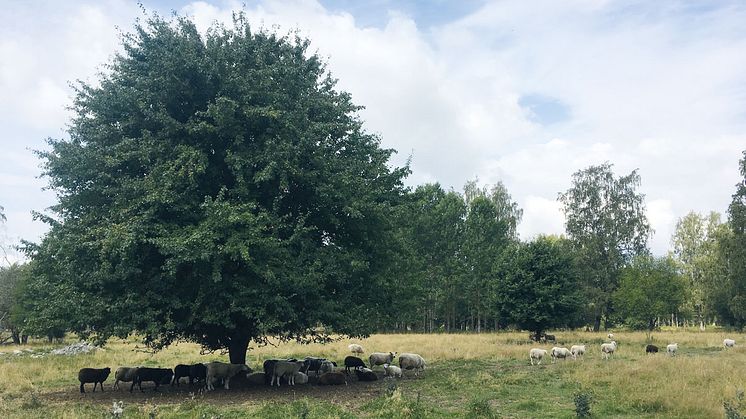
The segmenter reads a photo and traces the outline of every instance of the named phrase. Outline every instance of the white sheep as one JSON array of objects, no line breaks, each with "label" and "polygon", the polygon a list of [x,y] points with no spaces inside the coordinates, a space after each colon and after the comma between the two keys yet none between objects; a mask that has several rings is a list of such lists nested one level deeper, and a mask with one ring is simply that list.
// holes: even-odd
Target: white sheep
[{"label": "white sheep", "polygon": [[333,372],[335,369],[333,362],[328,360],[322,362],[320,367],[319,369],[319,373]]},{"label": "white sheep", "polygon": [[614,335],[613,333],[609,333],[607,336],[609,340],[613,340],[614,339]]},{"label": "white sheep", "polygon": [[293,384],[307,384],[308,382],[308,376],[305,374],[301,372],[295,372],[293,376]]},{"label": "white sheep", "polygon": [[731,339],[724,339],[723,344],[726,348],[731,348],[735,346],[735,340]]},{"label": "white sheep", "polygon": [[218,379],[222,379],[224,382],[224,387],[227,391],[229,388],[229,382],[231,378],[240,373],[245,373],[247,378],[252,371],[246,364],[230,364],[219,362],[205,363],[206,369],[206,380],[207,390],[214,390],[214,386],[213,382]]},{"label": "white sheep", "polygon": [[426,363],[423,357],[418,354],[412,353],[401,353],[399,356],[399,365],[402,370],[406,370],[415,369],[415,376],[419,375],[420,370],[425,371]]},{"label": "white sheep", "polygon": [[613,356],[613,355],[617,348],[617,344],[614,340],[609,343],[603,343],[601,346],[602,358],[607,359],[609,359],[609,356]]},{"label": "white sheep", "polygon": [[137,374],[139,367],[119,367],[115,373],[115,382],[113,388],[115,389],[119,389],[119,382],[132,382]]},{"label": "white sheep", "polygon": [[280,386],[280,379],[283,377],[287,377],[289,385],[295,385],[295,374],[300,371],[303,365],[303,361],[277,361],[274,366],[270,386],[274,383],[276,378],[277,386]]},{"label": "white sheep", "polygon": [[551,350],[552,363],[555,363],[556,359],[565,359],[570,356],[571,356],[571,352],[569,349],[562,347],[553,347]]},{"label": "white sheep", "polygon": [[678,343],[673,343],[668,345],[667,346],[667,353],[671,356],[675,356],[678,349]]},{"label": "white sheep", "polygon": [[578,356],[584,356],[584,355],[586,351],[586,346],[584,345],[572,345],[570,349],[571,354],[574,360],[576,360]]},{"label": "white sheep", "polygon": [[543,349],[536,348],[532,348],[530,351],[530,357],[531,365],[534,365],[534,360],[538,360],[538,365],[540,365],[543,357],[547,355],[548,351]]},{"label": "white sheep", "polygon": [[364,353],[364,349],[361,345],[357,344],[351,344],[349,345],[348,346],[349,351],[356,354],[362,354]]},{"label": "white sheep", "polygon": [[375,365],[391,364],[398,353],[392,352],[386,353],[374,352],[369,357],[369,363],[371,370]]},{"label": "white sheep", "polygon": [[402,378],[403,374],[402,369],[399,367],[385,363],[384,365],[383,363],[384,372],[384,376],[387,376],[397,378]]}]

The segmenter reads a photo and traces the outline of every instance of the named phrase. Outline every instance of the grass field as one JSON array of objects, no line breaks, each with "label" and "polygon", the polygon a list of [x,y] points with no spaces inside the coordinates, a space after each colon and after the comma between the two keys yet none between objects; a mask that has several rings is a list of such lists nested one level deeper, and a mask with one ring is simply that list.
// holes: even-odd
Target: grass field
[{"label": "grass field", "polygon": [[[629,418],[656,417],[705,418],[724,417],[723,401],[735,399],[738,392],[746,387],[746,340],[739,334],[721,332],[669,331],[654,333],[654,343],[664,348],[668,342],[679,342],[679,355],[673,358],[662,354],[649,356],[644,353],[645,333],[619,331],[614,334],[619,346],[614,359],[601,361],[599,346],[605,339],[605,333],[557,332],[558,342],[568,347],[577,343],[588,344],[588,352],[584,360],[551,362],[547,359],[539,366],[530,366],[527,353],[532,346],[550,349],[551,345],[539,345],[527,341],[527,333],[428,335],[417,334],[375,335],[360,341],[367,351],[417,352],[427,359],[429,366],[422,377],[408,376],[392,385],[387,379],[371,383],[351,382],[349,386],[327,387],[314,385],[275,388],[236,385],[229,391],[221,389],[206,394],[188,386],[130,394],[126,385],[119,391],[112,390],[113,372],[106,383],[105,392],[79,394],[76,372],[83,367],[112,367],[138,365],[172,367],[178,363],[227,361],[227,355],[214,354],[200,355],[197,345],[181,343],[155,354],[139,351],[136,340],[113,340],[102,350],[83,355],[34,358],[28,353],[21,355],[0,355],[0,417],[20,418],[37,417],[112,417],[112,402],[123,401],[123,417],[191,417],[195,418],[270,417],[464,417],[567,418],[575,416],[574,396],[579,393],[590,394],[592,416]],[[272,357],[324,356],[341,362],[348,353],[346,340],[327,345],[284,344],[251,349],[248,362],[253,369],[261,369],[261,360]],[[741,346],[728,350],[721,348],[724,337],[734,338]],[[38,353],[52,348],[46,343],[33,343],[19,349],[31,348]],[[0,352],[8,352],[19,348],[3,346]]]}]

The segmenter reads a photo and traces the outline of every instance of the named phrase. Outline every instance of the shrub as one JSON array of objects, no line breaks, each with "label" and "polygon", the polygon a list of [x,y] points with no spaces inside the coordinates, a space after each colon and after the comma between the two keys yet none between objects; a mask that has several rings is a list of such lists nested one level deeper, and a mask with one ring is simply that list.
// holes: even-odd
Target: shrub
[{"label": "shrub", "polygon": [[592,398],[590,394],[586,392],[577,392],[574,396],[575,410],[577,417],[583,418],[590,417],[591,413],[590,411]]}]

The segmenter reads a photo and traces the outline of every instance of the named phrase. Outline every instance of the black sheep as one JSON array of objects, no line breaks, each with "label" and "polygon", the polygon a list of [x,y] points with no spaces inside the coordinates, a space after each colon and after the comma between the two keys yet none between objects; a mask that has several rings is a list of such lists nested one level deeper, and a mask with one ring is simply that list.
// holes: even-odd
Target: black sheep
[{"label": "black sheep", "polygon": [[196,381],[203,381],[206,379],[207,367],[202,363],[197,363],[199,364],[194,364],[190,366],[189,376],[190,378],[190,386]]},{"label": "black sheep", "polygon": [[339,372],[329,372],[320,375],[318,379],[318,384],[323,385],[338,385],[347,384],[346,378],[344,373]]},{"label": "black sheep", "polygon": [[355,369],[355,372],[358,378],[358,381],[374,381],[378,380],[378,376],[373,371],[369,370]]},{"label": "black sheep", "polygon": [[646,353],[650,354],[651,353],[656,353],[660,350],[659,349],[657,346],[650,344],[648,344],[646,347]]},{"label": "black sheep", "polygon": [[[303,362],[303,367],[301,368],[301,372],[304,372],[307,376],[310,371],[314,371],[318,377],[323,361],[328,361],[326,358],[306,357]],[[330,361],[336,367],[337,365],[334,361]]]},{"label": "black sheep", "polygon": [[354,356],[347,356],[344,361],[345,369],[345,373],[349,374],[350,368],[356,369],[361,368],[366,368],[367,366],[362,359],[359,358]]},{"label": "black sheep", "polygon": [[103,383],[108,377],[111,371],[112,370],[108,367],[101,369],[87,368],[83,368],[79,371],[78,376],[80,383],[80,392],[85,394],[84,385],[86,383],[94,383],[94,387],[93,392],[95,392],[97,384],[100,384],[100,388],[103,393]]},{"label": "black sheep", "polygon": [[173,377],[173,372],[171,369],[163,368],[150,368],[142,367],[144,368],[139,368],[136,376],[131,385],[130,392],[132,392],[136,383],[141,391],[143,391],[141,384],[143,382],[152,382],[156,385],[154,391],[157,391],[160,384],[166,384],[170,383]]},{"label": "black sheep", "polygon": [[172,387],[173,385],[180,386],[180,379],[185,377],[189,379],[189,384],[193,385],[195,381],[205,380],[206,374],[206,365],[199,363],[197,364],[189,365],[181,364],[177,365],[174,369],[174,377],[172,383]]}]

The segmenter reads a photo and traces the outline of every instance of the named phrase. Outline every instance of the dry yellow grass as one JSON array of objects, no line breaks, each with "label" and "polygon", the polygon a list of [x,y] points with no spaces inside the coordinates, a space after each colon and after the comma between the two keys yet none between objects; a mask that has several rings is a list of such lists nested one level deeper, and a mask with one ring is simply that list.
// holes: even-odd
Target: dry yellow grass
[{"label": "dry yellow grass", "polygon": [[[666,416],[689,417],[695,416],[723,417],[723,400],[733,398],[738,390],[746,388],[746,340],[743,335],[718,331],[703,332],[678,330],[653,333],[654,343],[664,351],[669,342],[679,342],[679,354],[674,358],[661,353],[654,356],[645,355],[646,334],[638,332],[614,331],[619,350],[611,361],[601,361],[600,343],[606,341],[606,333],[556,332],[559,343],[567,347],[577,343],[585,343],[589,349],[584,359],[574,362],[570,360],[553,365],[547,359],[541,367],[529,366],[528,352],[531,347],[551,348],[553,344],[539,344],[527,341],[528,332],[514,332],[475,334],[406,334],[374,335],[366,339],[343,340],[326,345],[286,343],[252,348],[249,353],[249,365],[259,370],[263,359],[277,357],[325,356],[340,361],[349,354],[348,343],[360,343],[365,349],[364,359],[373,351],[415,352],[423,355],[445,383],[456,389],[470,378],[441,369],[439,365],[457,365],[461,362],[477,361],[484,365],[494,365],[496,369],[509,368],[514,373],[491,385],[495,390],[505,386],[521,386],[525,378],[536,378],[536,372],[550,373],[570,385],[593,392],[596,402],[619,407],[621,412],[641,412],[649,417]],[[227,361],[227,355],[217,353],[200,355],[198,345],[181,343],[155,354],[139,351],[135,339],[125,341],[113,340],[104,349],[87,356],[48,356],[34,360],[28,356],[0,355],[0,402],[22,398],[33,392],[43,397],[45,393],[76,388],[78,368],[89,367],[148,365],[173,366],[179,363],[205,362],[215,360]],[[727,337],[737,339],[737,348],[723,350],[722,340]],[[494,381],[492,372],[483,372],[474,378],[481,382]],[[34,344],[27,347],[37,350],[45,344]],[[6,352],[15,348],[6,347],[0,351]],[[111,385],[113,377],[106,383]]]}]

